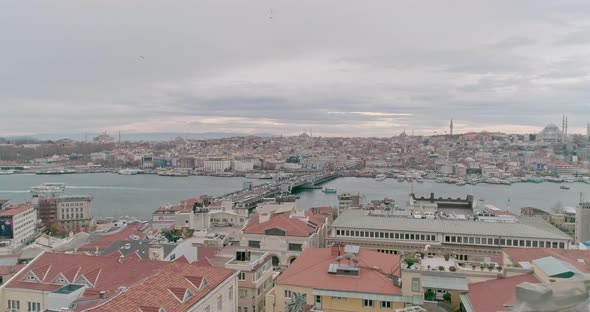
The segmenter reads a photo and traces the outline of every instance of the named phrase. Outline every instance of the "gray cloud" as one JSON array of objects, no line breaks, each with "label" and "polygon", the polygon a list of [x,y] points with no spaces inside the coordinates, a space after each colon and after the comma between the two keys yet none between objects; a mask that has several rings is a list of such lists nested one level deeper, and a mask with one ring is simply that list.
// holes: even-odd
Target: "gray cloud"
[{"label": "gray cloud", "polygon": [[29,3],[20,1],[4,4],[0,13],[0,104],[5,117],[0,125],[0,135],[53,132],[134,131],[142,132],[171,131],[195,132],[220,131],[270,132],[287,134],[313,128],[315,133],[329,135],[390,135],[414,127],[419,134],[445,130],[451,117],[466,130],[487,127],[509,131],[530,131],[559,120],[562,113],[571,113],[570,125],[581,127],[590,117],[588,106],[590,79],[590,35],[587,31],[590,8],[588,1],[556,2],[461,1],[454,6],[436,1],[403,3],[386,1],[357,2],[325,1],[188,2],[184,3],[124,1]]}]

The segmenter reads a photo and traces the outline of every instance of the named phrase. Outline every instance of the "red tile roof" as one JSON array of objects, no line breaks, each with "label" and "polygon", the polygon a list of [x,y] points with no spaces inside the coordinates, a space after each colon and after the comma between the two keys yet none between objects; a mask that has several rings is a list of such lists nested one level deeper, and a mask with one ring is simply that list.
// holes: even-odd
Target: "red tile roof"
[{"label": "red tile roof", "polygon": [[145,239],[146,235],[140,231],[142,224],[134,224],[126,227],[118,232],[112,234],[99,237],[93,240],[89,243],[78,249],[81,251],[95,251],[97,248],[101,251],[106,249],[116,242],[129,239],[129,237],[135,235],[141,239]]},{"label": "red tile roof", "polygon": [[264,234],[267,229],[277,228],[285,232],[285,236],[294,236],[307,237],[315,233],[316,229],[309,225],[307,223],[296,218],[290,218],[289,216],[282,214],[278,214],[280,215],[272,216],[267,222],[258,223],[258,220],[251,219],[251,223],[243,229],[243,233],[250,234]]},{"label": "red tile roof", "polygon": [[[80,254],[73,254],[51,253],[47,252],[38,257],[20,272],[6,287],[9,288],[17,288],[34,290],[53,291],[62,287],[63,285],[53,283],[59,274],[65,275],[69,282],[77,281],[82,276],[94,285],[88,290],[102,290],[107,291],[107,295],[116,293],[117,288],[123,286],[127,287],[153,274],[167,264],[166,262],[148,260],[126,259],[119,264],[119,257],[105,256],[91,256]],[[42,282],[32,282],[24,281],[24,278],[32,271]]]},{"label": "red tile roof", "polygon": [[[180,262],[169,262],[162,270],[101,305],[87,310],[95,312],[130,311],[151,311],[155,307],[163,307],[167,312],[186,311],[190,307],[197,303],[222,283],[231,277],[235,278],[235,271],[222,268],[216,268],[211,266],[188,264]],[[207,280],[207,285],[200,290],[184,277],[186,276],[201,276]],[[192,294],[184,303],[180,302],[184,299],[184,294],[181,290],[185,291],[188,290]],[[223,296],[228,295],[224,292]]]},{"label": "red tile roof", "polygon": [[531,262],[533,260],[551,256],[566,262],[580,270],[581,272],[590,273],[590,250],[567,249],[535,248],[504,248],[503,250],[512,262]]},{"label": "red tile roof", "polygon": [[15,265],[0,265],[0,275],[8,275],[17,273],[25,266],[21,264],[17,264]]},{"label": "red tile roof", "polygon": [[24,212],[33,208],[32,205],[28,204],[20,204],[18,205],[10,205],[6,207],[1,211],[0,212],[0,216],[14,216]]},{"label": "red tile roof", "polygon": [[[400,256],[380,253],[362,248],[358,254],[360,270],[360,276],[345,276],[328,273],[329,264],[337,264],[336,257],[331,255],[331,248],[309,248],[304,250],[300,256],[276,280],[276,284],[315,288],[330,290],[392,295],[398,295],[402,293],[400,287],[394,285],[392,279],[387,275],[400,276]],[[377,271],[374,267],[381,269],[381,272]],[[349,261],[347,260],[341,260],[341,263]]]},{"label": "red tile roof", "polygon": [[494,312],[507,310],[506,305],[512,305],[515,301],[515,293],[517,285],[524,282],[535,283],[539,283],[539,280],[532,274],[525,274],[506,278],[493,280],[469,284],[469,291],[467,295],[470,304],[474,311],[479,312]]}]

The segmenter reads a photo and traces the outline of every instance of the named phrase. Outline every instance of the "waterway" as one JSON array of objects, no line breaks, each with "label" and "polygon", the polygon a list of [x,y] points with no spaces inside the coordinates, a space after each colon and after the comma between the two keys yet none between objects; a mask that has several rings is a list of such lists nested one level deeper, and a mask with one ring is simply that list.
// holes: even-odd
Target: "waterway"
[{"label": "waterway", "polygon": [[[176,203],[183,199],[207,194],[213,196],[219,195],[241,189],[243,181],[252,181],[256,184],[267,180],[252,180],[235,177],[230,178],[203,176],[175,177],[163,177],[155,175],[120,175],[107,173],[79,174],[49,176],[45,175],[25,175],[17,174],[0,176],[0,199],[9,199],[11,203],[19,203],[31,198],[30,187],[46,182],[62,182],[67,184],[66,194],[93,194],[96,199],[95,216],[100,217],[132,216],[147,220],[153,210],[163,205]],[[550,211],[557,207],[576,206],[582,193],[585,198],[590,200],[590,184],[570,183],[570,190],[561,190],[558,183],[517,183],[509,186],[484,184],[459,186],[426,180],[422,184],[414,183],[413,190],[419,196],[428,196],[432,192],[437,196],[464,198],[467,194],[474,194],[480,204],[490,204],[519,213],[521,207],[531,206]],[[412,184],[391,179],[380,181],[369,178],[347,178],[328,181],[323,187],[335,188],[338,192],[363,193],[368,200],[389,197],[395,199],[401,206],[405,205],[412,190]],[[298,192],[300,198],[297,203],[298,209],[321,206],[337,206],[337,194],[326,194],[318,189]]]}]

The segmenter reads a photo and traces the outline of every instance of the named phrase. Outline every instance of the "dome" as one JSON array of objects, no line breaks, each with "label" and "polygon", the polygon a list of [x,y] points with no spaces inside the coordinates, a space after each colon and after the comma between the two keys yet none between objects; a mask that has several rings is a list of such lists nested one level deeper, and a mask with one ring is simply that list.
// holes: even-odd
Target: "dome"
[{"label": "dome", "polygon": [[547,125],[546,125],[544,129],[545,130],[559,130],[559,129],[555,124],[551,123]]}]

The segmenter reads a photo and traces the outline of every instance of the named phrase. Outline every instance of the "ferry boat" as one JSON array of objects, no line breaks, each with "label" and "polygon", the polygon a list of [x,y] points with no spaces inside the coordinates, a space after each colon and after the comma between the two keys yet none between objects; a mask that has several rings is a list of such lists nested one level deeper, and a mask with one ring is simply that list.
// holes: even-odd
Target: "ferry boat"
[{"label": "ferry boat", "polygon": [[36,172],[37,175],[53,175],[72,174],[77,172],[75,170],[67,169],[51,169],[47,170]]},{"label": "ferry boat", "polygon": [[31,193],[36,194],[50,194],[61,193],[65,191],[66,185],[65,183],[51,182],[49,183],[44,183],[40,185],[31,187]]},{"label": "ferry boat", "polygon": [[14,173],[14,170],[0,170],[0,175],[9,175]]},{"label": "ferry boat", "polygon": [[171,170],[170,171],[166,171],[158,172],[158,176],[178,177],[187,177],[190,175],[186,172],[184,172]]},{"label": "ferry boat", "polygon": [[380,181],[384,180],[388,177],[384,174],[378,174],[375,178],[375,180]]},{"label": "ferry boat", "polygon": [[565,185],[561,185],[560,188],[561,189],[565,190],[569,190],[570,188],[570,187]]},{"label": "ferry boat", "polygon": [[137,169],[122,169],[118,171],[118,174],[123,175],[135,175],[139,173],[141,171]]},{"label": "ferry boat", "polygon": [[325,188],[321,191],[327,194],[332,194],[337,193],[337,190],[334,188]]}]

